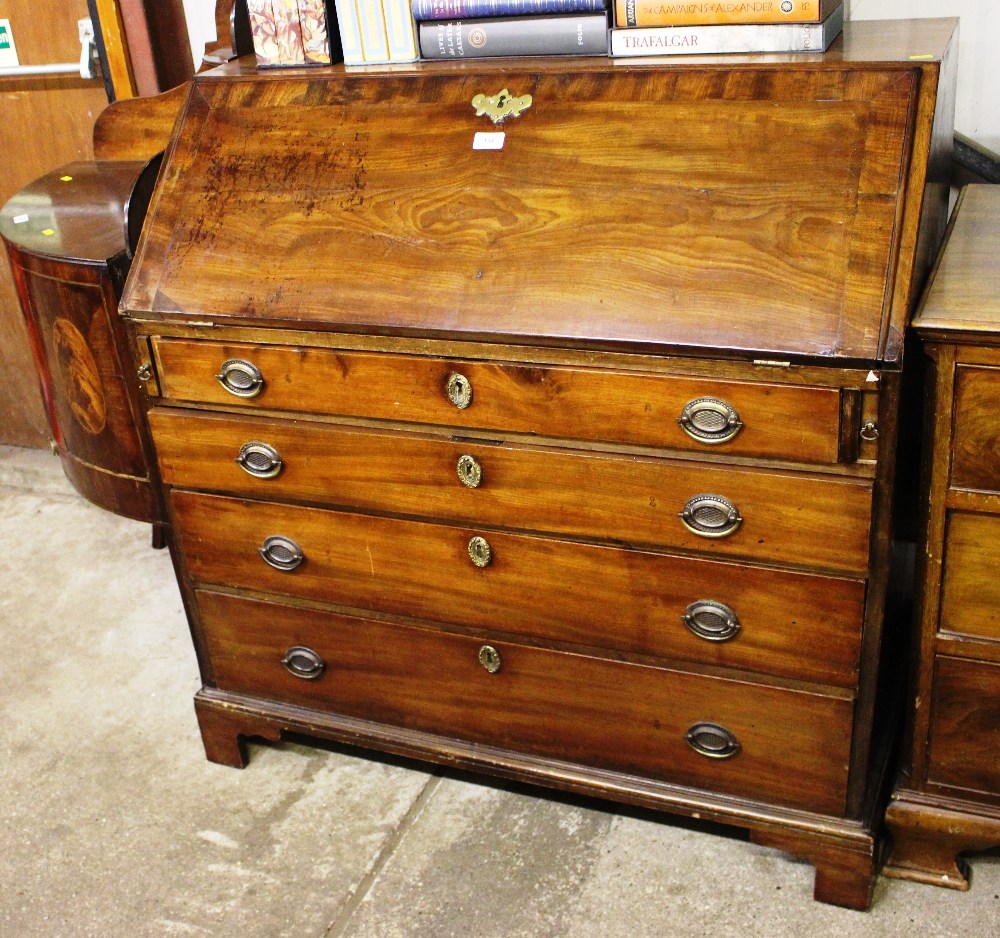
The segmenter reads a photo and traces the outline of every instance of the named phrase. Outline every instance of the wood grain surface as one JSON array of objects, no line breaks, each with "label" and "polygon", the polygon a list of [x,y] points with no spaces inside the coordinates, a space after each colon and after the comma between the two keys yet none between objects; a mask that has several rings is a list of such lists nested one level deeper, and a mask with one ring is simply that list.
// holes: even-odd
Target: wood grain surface
[{"label": "wood grain surface", "polygon": [[[471,98],[503,88],[512,77],[485,65],[468,74],[424,72],[375,81],[339,73],[309,80],[200,82],[165,176],[140,267],[124,300],[129,312],[371,331],[611,347],[704,347],[786,354],[874,358],[879,351],[915,72],[890,68],[863,71],[788,67],[780,70],[616,69],[580,74],[522,73],[512,93],[533,95],[532,108],[506,124],[503,151],[473,150],[474,134],[493,126],[474,114]],[[281,256],[280,266],[259,253],[263,243]]]},{"label": "wood grain surface", "polygon": [[[361,417],[653,446],[725,455],[783,458],[797,462],[837,463],[841,403],[838,389],[662,375],[644,375],[598,368],[562,368],[308,348],[160,339],[154,341],[161,395],[170,401],[236,406],[258,409]],[[718,444],[694,440],[677,423],[688,402],[705,397],[724,401],[736,411],[743,425],[732,440]],[[240,398],[225,390],[216,378],[223,363],[232,358],[248,362],[259,370],[265,384],[254,398]],[[457,408],[446,396],[449,377],[458,374],[471,384],[471,403],[464,409]]]},{"label": "wood grain surface", "polygon": [[[273,593],[455,625],[595,648],[670,658],[852,688],[857,680],[865,582],[802,574],[515,534],[211,496],[174,490],[171,501],[177,534],[190,575],[198,583]],[[734,639],[716,642],[696,636],[681,619],[690,604],[706,600],[728,605],[742,626]],[[293,572],[274,569],[257,553],[268,536],[288,537],[302,549],[305,559]],[[469,557],[469,541],[483,536],[492,551],[488,566],[479,569]]]},{"label": "wood grain surface", "polygon": [[[455,441],[448,436],[371,430],[298,421],[198,414],[158,407],[149,416],[163,481],[173,486],[451,520],[468,523],[583,536],[612,542],[671,548],[859,574],[867,572],[872,491],[870,481],[730,467],[658,458],[624,457],[605,453],[503,444],[483,440]],[[707,538],[688,532],[678,516],[688,500],[706,492],[733,502],[745,519],[729,537]],[[249,475],[234,461],[246,442],[263,442],[277,449],[284,465],[276,478],[262,479]],[[468,488],[458,478],[457,463],[468,454],[482,466],[483,480],[478,488]]]},{"label": "wood grain surface", "polygon": [[[219,687],[510,749],[589,764],[802,808],[835,813],[843,809],[853,705],[850,701],[502,642],[495,643],[503,662],[498,673],[490,674],[477,661],[482,639],[200,592],[198,602]],[[735,735],[742,749],[733,759],[719,760],[697,754],[683,739],[690,726],[703,721],[718,723]],[[289,674],[280,663],[290,646],[309,646],[327,665],[319,679],[307,680]]]}]

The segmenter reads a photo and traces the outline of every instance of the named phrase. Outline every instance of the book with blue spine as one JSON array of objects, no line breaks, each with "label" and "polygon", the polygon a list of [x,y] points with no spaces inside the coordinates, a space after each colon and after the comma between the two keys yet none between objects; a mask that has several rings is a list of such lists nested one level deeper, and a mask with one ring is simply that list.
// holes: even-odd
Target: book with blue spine
[{"label": "book with blue spine", "polygon": [[474,18],[539,15],[550,15],[564,13],[582,13],[603,11],[607,5],[607,0],[412,0],[412,14],[416,21],[441,20],[457,20]]}]

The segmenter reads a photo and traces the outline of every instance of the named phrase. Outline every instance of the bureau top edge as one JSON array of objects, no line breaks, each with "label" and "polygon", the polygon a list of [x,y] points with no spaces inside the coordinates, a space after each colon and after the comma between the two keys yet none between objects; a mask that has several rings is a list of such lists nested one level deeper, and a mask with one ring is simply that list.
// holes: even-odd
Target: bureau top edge
[{"label": "bureau top edge", "polygon": [[824,54],[773,54],[652,57],[648,59],[558,56],[530,56],[457,61],[429,61],[346,67],[342,65],[258,70],[253,55],[244,56],[195,76],[194,81],[200,84],[251,77],[274,81],[295,76],[342,74],[367,80],[411,74],[473,74],[479,71],[494,71],[498,65],[512,74],[543,70],[547,72],[650,69],[716,68],[722,65],[728,69],[778,67],[792,63],[824,68],[850,67],[858,63],[897,63],[902,66],[941,61],[959,24],[958,16],[904,19],[848,21],[840,38]]}]

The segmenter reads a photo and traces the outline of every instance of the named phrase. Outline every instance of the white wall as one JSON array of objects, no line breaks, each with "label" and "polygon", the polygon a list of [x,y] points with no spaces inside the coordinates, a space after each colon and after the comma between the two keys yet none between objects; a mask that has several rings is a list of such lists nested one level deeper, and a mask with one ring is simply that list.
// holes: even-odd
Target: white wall
[{"label": "white wall", "polygon": [[1000,152],[1000,24],[994,0],[849,0],[851,18],[858,20],[939,17],[960,17],[958,80],[956,111],[956,130],[994,151]]},{"label": "white wall", "polygon": [[[996,0],[848,0],[851,19],[889,19],[915,17],[961,17],[956,129],[994,151],[1000,152],[1000,17],[990,8],[996,6]],[[216,39],[214,17],[215,0],[183,0],[195,64],[200,63],[206,43]]]},{"label": "white wall", "polygon": [[206,44],[216,40],[215,16],[215,0],[183,0],[183,3],[191,45],[193,61],[197,70],[202,60]]}]

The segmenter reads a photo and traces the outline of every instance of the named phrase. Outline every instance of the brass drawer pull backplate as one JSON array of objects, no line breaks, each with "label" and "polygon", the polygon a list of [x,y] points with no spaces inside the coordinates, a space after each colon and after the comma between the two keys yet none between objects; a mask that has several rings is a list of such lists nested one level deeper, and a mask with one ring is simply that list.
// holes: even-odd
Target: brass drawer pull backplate
[{"label": "brass drawer pull backplate", "polygon": [[700,442],[711,444],[724,443],[734,438],[742,428],[743,424],[736,410],[728,403],[717,398],[703,397],[688,401],[677,420],[682,429],[692,438]]},{"label": "brass drawer pull backplate", "polygon": [[288,672],[296,677],[307,680],[314,680],[319,678],[325,670],[325,662],[316,652],[306,646],[292,646],[287,651],[281,662]]},{"label": "brass drawer pull backplate", "polygon": [[735,505],[723,497],[712,494],[700,494],[688,500],[679,516],[687,529],[698,536],[709,538],[721,538],[732,534],[738,529],[743,519]]},{"label": "brass drawer pull backplate", "polygon": [[256,478],[267,479],[273,478],[281,472],[283,464],[280,456],[276,449],[268,444],[256,441],[250,441],[243,445],[238,456],[235,461],[245,471]]},{"label": "brass drawer pull backplate", "polygon": [[680,618],[693,634],[707,641],[721,642],[733,639],[740,631],[742,626],[736,614],[728,605],[712,600],[700,600],[690,604]]},{"label": "brass drawer pull backplate", "polygon": [[731,732],[718,724],[705,722],[692,725],[685,735],[686,742],[698,753],[708,758],[723,760],[735,757],[740,751],[741,747],[739,743]]},{"label": "brass drawer pull backplate", "polygon": [[299,567],[305,559],[301,547],[291,539],[278,535],[271,535],[266,538],[258,551],[263,560],[272,567],[281,571],[292,571]]},{"label": "brass drawer pull backplate", "polygon": [[224,362],[216,378],[225,390],[235,396],[242,398],[252,398],[260,394],[264,385],[264,380],[262,374],[258,368],[250,362],[243,359],[231,359]]}]

